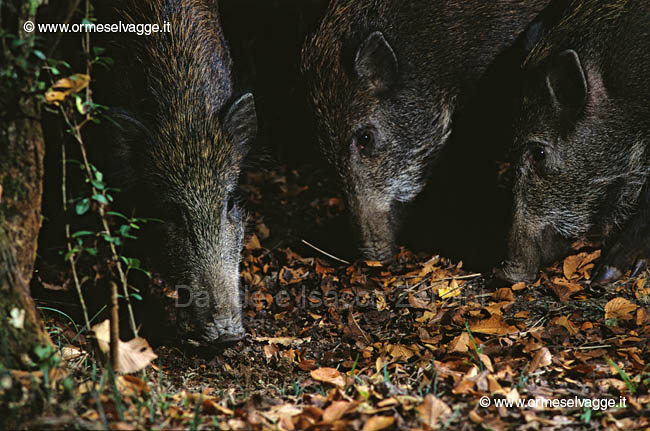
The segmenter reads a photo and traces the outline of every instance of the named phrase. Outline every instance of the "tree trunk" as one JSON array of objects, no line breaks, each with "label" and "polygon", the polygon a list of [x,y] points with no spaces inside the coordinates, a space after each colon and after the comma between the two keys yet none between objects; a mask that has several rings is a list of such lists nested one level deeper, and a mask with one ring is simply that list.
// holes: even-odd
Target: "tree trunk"
[{"label": "tree trunk", "polygon": [[[36,58],[32,55],[33,41],[16,48],[5,38],[1,42],[0,64],[3,74],[0,95],[2,99],[0,107],[0,371],[10,369],[27,369],[33,365],[28,358],[36,346],[51,343],[31,297],[29,288],[36,254],[37,238],[41,223],[41,208],[44,144],[40,121],[39,105],[34,96],[29,94],[35,79],[34,74]],[[15,35],[21,40],[28,36],[23,30],[23,23],[30,18],[29,2],[22,0],[12,0],[0,4],[0,29],[4,33]],[[26,58],[26,64],[18,65],[17,57]],[[8,79],[4,75],[4,71],[14,71]]]}]

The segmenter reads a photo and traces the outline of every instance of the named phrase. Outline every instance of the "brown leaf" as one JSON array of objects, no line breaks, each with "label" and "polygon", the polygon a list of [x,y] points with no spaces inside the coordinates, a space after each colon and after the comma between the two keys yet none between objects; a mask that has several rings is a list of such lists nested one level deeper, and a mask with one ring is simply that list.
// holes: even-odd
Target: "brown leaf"
[{"label": "brown leaf", "polygon": [[448,352],[458,352],[462,353],[467,352],[470,346],[470,341],[468,332],[463,332],[457,336],[449,343],[448,348]]},{"label": "brown leaf", "polygon": [[266,342],[269,344],[279,344],[288,347],[292,345],[299,345],[307,341],[310,341],[311,337],[304,338],[304,339],[293,337],[255,337],[255,341]]},{"label": "brown leaf", "polygon": [[566,279],[569,280],[573,278],[578,278],[580,274],[576,274],[576,271],[580,265],[582,261],[581,255],[572,255],[574,256],[569,256],[564,259],[563,266],[563,273]]},{"label": "brown leaf", "polygon": [[547,347],[543,347],[537,351],[530,365],[529,372],[533,372],[539,368],[551,365],[552,361],[552,356],[550,352]]},{"label": "brown leaf", "polygon": [[[118,345],[118,356],[117,361],[118,365],[116,371],[122,373],[133,373],[142,369],[149,365],[157,356],[153,351],[146,340],[140,337],[136,337],[127,342],[119,340]],[[110,344],[109,321],[108,319],[92,327],[98,342],[100,349],[105,353],[110,352]]]},{"label": "brown leaf", "polygon": [[561,279],[556,277],[553,281],[550,286],[561,302],[568,302],[571,298],[572,295],[583,290],[582,286],[576,283],[566,282]]},{"label": "brown leaf", "polygon": [[526,288],[526,286],[525,282],[520,282],[511,286],[511,288],[513,291],[517,291],[522,290]]},{"label": "brown leaf", "polygon": [[558,316],[551,320],[551,324],[565,327],[569,332],[572,335],[576,335],[579,331],[579,329],[565,316]]},{"label": "brown leaf", "polygon": [[46,102],[49,104],[53,104],[57,105],[71,94],[76,93],[86,88],[90,81],[90,76],[85,74],[75,74],[68,77],[62,78],[58,80],[46,91],[45,96]]},{"label": "brown leaf", "polygon": [[331,423],[343,417],[344,414],[356,406],[356,403],[345,401],[334,401],[331,405],[326,408],[323,413],[322,420],[325,423]]},{"label": "brown leaf", "polygon": [[471,331],[474,332],[495,335],[502,335],[519,332],[517,328],[511,325],[508,325],[506,321],[502,317],[497,315],[493,315],[488,319],[477,322],[471,325],[470,326]]},{"label": "brown leaf", "polygon": [[253,250],[262,248],[261,244],[256,234],[251,234],[246,238],[244,248],[247,250]]},{"label": "brown leaf", "polygon": [[605,318],[608,319],[615,318],[621,320],[629,320],[633,319],[632,312],[636,310],[639,307],[637,305],[633,304],[628,300],[622,297],[618,297],[611,300],[606,304],[605,309]]},{"label": "brown leaf", "polygon": [[489,357],[485,354],[480,353],[478,356],[481,361],[485,367],[485,368],[491,372],[494,372],[494,369],[491,361]]},{"label": "brown leaf", "polygon": [[118,376],[117,381],[118,387],[120,390],[120,392],[126,392],[128,389],[133,395],[147,394],[150,390],[148,385],[141,379],[135,376],[131,375],[124,375],[122,376]]},{"label": "brown leaf", "polygon": [[409,294],[408,299],[409,303],[413,308],[420,309],[429,309],[432,304],[432,302],[428,300],[422,299],[421,297],[411,294]]},{"label": "brown leaf", "polygon": [[298,364],[298,366],[301,370],[306,371],[313,370],[315,366],[315,360],[311,359],[302,359]]},{"label": "brown leaf", "polygon": [[267,344],[269,345],[264,345],[263,348],[264,353],[267,360],[272,358],[273,356],[279,352],[279,348],[274,344]]},{"label": "brown leaf", "polygon": [[503,301],[514,301],[514,294],[512,289],[508,288],[501,288],[494,292],[493,296],[496,300]]},{"label": "brown leaf", "polygon": [[315,370],[312,370],[310,374],[313,379],[334,385],[340,387],[345,387],[345,379],[343,375],[336,369],[327,367],[323,367]]},{"label": "brown leaf", "polygon": [[70,345],[64,346],[61,350],[61,359],[65,362],[77,359],[87,354],[86,352],[77,347]]},{"label": "brown leaf", "polygon": [[393,359],[397,360],[402,359],[400,360],[408,361],[414,354],[414,352],[406,346],[397,344],[398,345],[387,345],[387,349],[389,353]]},{"label": "brown leaf", "polygon": [[365,423],[362,430],[365,431],[377,431],[385,429],[393,425],[395,419],[391,416],[373,416]]},{"label": "brown leaf", "polygon": [[308,269],[304,267],[295,268],[290,268],[285,266],[280,270],[279,275],[279,279],[281,284],[285,285],[289,285],[301,282],[305,278],[307,277],[309,273]]},{"label": "brown leaf", "polygon": [[422,404],[415,409],[418,411],[420,421],[426,426],[430,428],[435,428],[439,420],[450,414],[451,414],[451,409],[441,400],[432,394],[428,394],[424,399]]}]

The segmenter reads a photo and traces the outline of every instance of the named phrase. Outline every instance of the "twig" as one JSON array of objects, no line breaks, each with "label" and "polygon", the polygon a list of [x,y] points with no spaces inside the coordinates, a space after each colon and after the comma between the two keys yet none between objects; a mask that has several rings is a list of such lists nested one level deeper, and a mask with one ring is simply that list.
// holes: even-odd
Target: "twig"
[{"label": "twig", "polygon": [[354,312],[352,308],[350,308],[349,313],[349,320],[352,320],[357,328],[363,336],[365,340],[368,344],[372,344],[372,341],[362,329],[354,317]]},{"label": "twig", "polygon": [[[72,249],[71,244],[70,227],[69,223],[66,223],[65,228],[66,242],[69,256],[68,259],[71,266],[72,273],[75,286],[82,309],[86,328],[90,328],[88,313],[84,298],[83,297],[81,286],[76,269],[76,266],[73,254],[71,253]],[[62,201],[64,214],[68,213],[67,212],[66,170],[66,161],[65,140],[61,139],[62,159]]]},{"label": "twig", "polygon": [[589,350],[594,349],[609,348],[613,346],[608,344],[606,345],[600,345],[590,346],[576,347],[572,347],[569,349],[576,350]]},{"label": "twig", "polygon": [[302,243],[327,256],[332,259],[345,264],[350,265],[351,263],[343,259],[337,257],[331,254],[326,252],[303,239],[302,238]]},{"label": "twig", "polygon": [[[137,327],[135,321],[128,289],[128,283],[125,271],[124,272],[114,243],[109,242],[109,247],[111,251],[114,262],[115,261],[119,276],[123,289],[129,315],[130,325],[133,332],[136,337],[138,336]],[[84,143],[81,134],[79,126],[74,126],[70,121],[64,109],[60,108],[65,120],[73,130],[73,134],[80,146],[84,167],[88,178],[93,178]],[[103,204],[99,202],[99,211],[104,231],[108,236],[112,235],[107,219],[105,209]],[[91,184],[91,188],[93,195],[99,194],[97,189]]]},{"label": "twig", "polygon": [[[473,274],[469,274],[461,276],[456,276],[441,278],[434,280],[429,280],[431,283],[429,286],[416,292],[418,294],[432,288],[438,284],[444,281],[473,278],[475,278],[483,275],[480,273],[475,273]],[[421,285],[427,281],[425,278],[423,280],[408,288],[404,290],[410,292]]]},{"label": "twig", "polygon": [[118,293],[118,285],[112,281],[110,282],[111,298],[111,308],[110,331],[110,359],[112,368],[116,373],[119,368],[119,360],[118,362],[119,354],[119,316]]}]

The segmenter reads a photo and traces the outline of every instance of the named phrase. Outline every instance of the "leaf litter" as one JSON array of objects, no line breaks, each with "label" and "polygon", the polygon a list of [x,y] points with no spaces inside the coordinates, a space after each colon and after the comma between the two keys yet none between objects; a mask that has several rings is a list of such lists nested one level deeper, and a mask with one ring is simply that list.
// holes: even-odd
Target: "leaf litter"
[{"label": "leaf litter", "polygon": [[[650,427],[650,342],[650,294],[646,272],[635,279],[626,278],[604,291],[590,289],[589,278],[600,250],[577,244],[575,253],[543,271],[534,283],[493,287],[490,276],[468,272],[460,262],[402,249],[391,262],[358,261],[346,264],[303,244],[305,231],[319,229],[344,213],[343,200],[327,191],[336,189],[306,171],[280,170],[248,173],[244,187],[251,210],[251,230],[246,239],[241,270],[247,337],[241,342],[210,356],[177,346],[158,346],[151,366],[138,373],[115,376],[114,385],[89,380],[83,337],[64,347],[66,368],[76,377],[75,400],[67,414],[71,423],[117,428],[260,430],[508,429],[524,424],[533,429],[640,429]],[[548,399],[614,399],[617,406],[606,410],[543,406],[506,408],[478,403],[482,397],[512,401]],[[47,325],[57,325],[65,332],[67,324],[50,317]],[[291,228],[301,222],[306,225],[303,230]]]}]

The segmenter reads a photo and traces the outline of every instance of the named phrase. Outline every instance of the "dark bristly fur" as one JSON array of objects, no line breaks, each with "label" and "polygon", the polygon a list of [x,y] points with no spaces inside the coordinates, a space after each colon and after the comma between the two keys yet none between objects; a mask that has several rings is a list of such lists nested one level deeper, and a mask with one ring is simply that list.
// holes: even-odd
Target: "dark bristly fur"
[{"label": "dark bristly fur", "polygon": [[[333,0],[318,30],[303,48],[303,68],[309,83],[321,147],[342,181],[352,219],[359,237],[361,250],[366,258],[387,259],[395,250],[395,241],[403,216],[401,207],[415,198],[424,188],[431,169],[451,133],[454,111],[470,93],[491,62],[504,51],[547,4],[548,0],[509,0],[468,2],[453,0]],[[360,145],[359,140],[367,141],[367,133],[372,134],[369,146]]]},{"label": "dark bristly fur", "polygon": [[605,241],[605,250],[593,282],[603,284],[619,279],[625,270],[650,253],[650,192],[647,187],[650,170],[650,85],[650,59],[647,48],[650,44],[650,6],[646,1],[622,0],[607,2],[596,0],[574,0],[563,17],[536,46],[525,63],[526,84],[515,136],[516,172],[514,219],[509,241],[509,258],[500,273],[505,279],[515,281],[533,279],[541,265],[566,253],[569,242],[595,234]]},{"label": "dark bristly fur", "polygon": [[239,281],[239,264],[244,232],[244,219],[235,196],[243,160],[256,133],[256,119],[252,95],[248,94],[235,98],[231,58],[221,30],[216,1],[204,0],[150,0],[129,2],[119,6],[120,14],[134,23],[170,23],[170,31],[140,36],[131,35],[127,40],[138,63],[137,71],[144,77],[144,89],[136,88],[132,104],[114,110],[117,124],[121,126],[117,134],[118,152],[124,160],[122,170],[130,178],[138,200],[139,213],[162,219],[158,245],[153,249],[161,255],[155,269],[163,273],[170,282],[179,288],[180,303],[189,303],[189,307],[179,308],[180,336],[206,345],[239,338],[243,335]]}]

